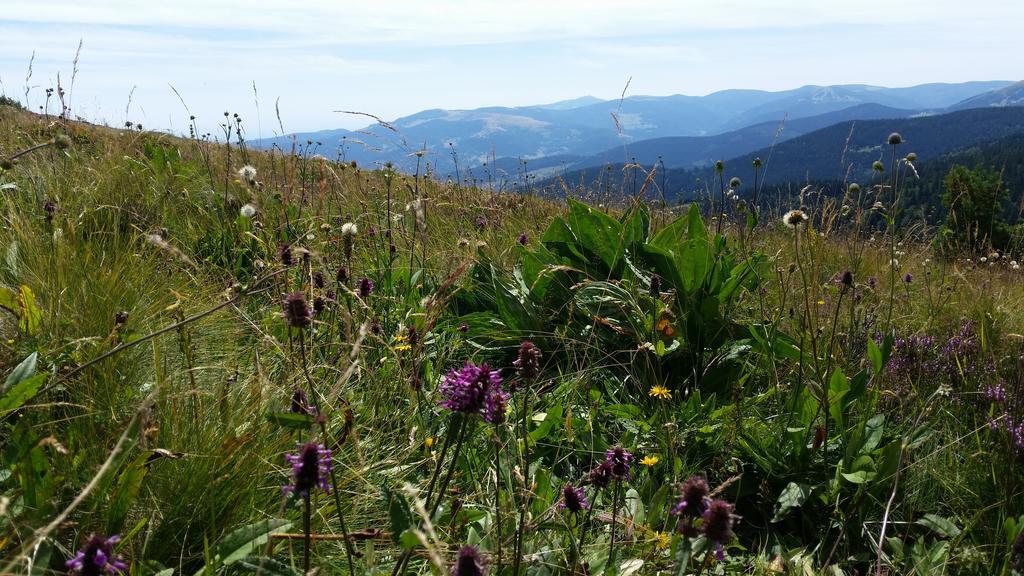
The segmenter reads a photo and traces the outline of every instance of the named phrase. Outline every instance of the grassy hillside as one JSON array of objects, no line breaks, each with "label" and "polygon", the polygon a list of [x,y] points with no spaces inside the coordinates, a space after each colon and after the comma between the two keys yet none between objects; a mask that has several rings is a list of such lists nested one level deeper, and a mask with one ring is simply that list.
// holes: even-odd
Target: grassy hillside
[{"label": "grassy hillside", "polygon": [[133,574],[301,574],[305,567],[335,574],[474,574],[479,561],[490,574],[866,574],[1009,574],[1024,549],[1024,488],[1020,483],[1024,394],[1024,296],[1019,265],[997,254],[980,261],[937,259],[918,229],[858,234],[864,214],[840,228],[831,207],[811,203],[810,221],[791,228],[765,214],[756,228],[702,217],[697,205],[672,209],[621,202],[597,205],[497,194],[385,170],[370,171],[304,154],[284,154],[66,122],[0,106],[0,307],[2,386],[0,390],[0,573],[63,573],[67,560],[123,562]]}]

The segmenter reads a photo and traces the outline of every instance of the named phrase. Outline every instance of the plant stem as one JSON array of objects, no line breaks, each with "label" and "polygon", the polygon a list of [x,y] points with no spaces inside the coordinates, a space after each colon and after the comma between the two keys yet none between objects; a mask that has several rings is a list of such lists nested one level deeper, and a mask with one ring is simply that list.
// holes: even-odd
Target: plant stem
[{"label": "plant stem", "polygon": [[523,465],[524,489],[520,503],[520,512],[514,549],[513,568],[513,576],[518,576],[521,563],[523,535],[527,510],[530,502],[530,485],[529,436],[528,420],[530,413],[530,406],[532,397],[528,388],[523,395],[525,396],[521,421],[520,431],[523,444]]},{"label": "plant stem", "polygon": [[[444,480],[427,518],[434,516],[445,491],[452,476],[465,435],[468,419],[461,414],[456,414],[459,427],[457,433],[453,434],[454,427],[450,428],[440,457],[429,485],[425,504],[429,505],[433,490],[444,461],[444,456],[448,449],[453,435],[458,436],[452,461],[449,471]],[[404,574],[405,568],[411,555],[411,549],[406,549],[397,561],[390,575]]]},{"label": "plant stem", "polygon": [[303,573],[308,575],[310,567],[311,537],[310,539],[311,529],[311,512],[310,495],[308,492],[303,495],[303,522],[304,544],[304,558],[303,563],[304,569]]},{"label": "plant stem", "polygon": [[[344,518],[338,486],[337,476],[334,466],[331,466],[330,472],[332,488],[331,492],[335,501],[335,506],[341,532],[345,543],[346,557],[349,568],[350,574],[355,574],[354,563],[354,551],[348,535],[347,527]],[[316,400],[314,385],[308,370],[304,333],[300,330],[299,338],[303,372],[309,389],[308,394],[311,399]],[[326,425],[326,419],[317,417],[324,445],[330,447],[331,443]]]},{"label": "plant stem", "polygon": [[618,503],[620,492],[620,480],[616,479],[614,484],[613,493],[613,500],[611,526],[611,534],[610,538],[608,559],[605,568],[605,574],[608,574],[615,561],[615,546],[617,522]]},{"label": "plant stem", "polygon": [[499,432],[500,428],[496,427],[494,431],[494,448],[495,458],[494,462],[495,476],[495,521],[497,534],[496,539],[497,567],[496,574],[500,576],[503,567],[502,552],[502,532],[501,509],[501,473],[500,462],[501,444]]}]

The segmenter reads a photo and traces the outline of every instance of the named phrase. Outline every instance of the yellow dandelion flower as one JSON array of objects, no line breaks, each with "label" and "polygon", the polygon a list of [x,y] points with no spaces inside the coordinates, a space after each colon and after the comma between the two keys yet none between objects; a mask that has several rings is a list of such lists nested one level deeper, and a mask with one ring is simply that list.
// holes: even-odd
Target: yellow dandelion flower
[{"label": "yellow dandelion flower", "polygon": [[826,302],[822,299],[819,299],[817,302],[818,305],[824,305],[825,303]]},{"label": "yellow dandelion flower", "polygon": [[657,455],[646,455],[640,462],[641,464],[646,466],[651,467],[657,464],[660,460]]},{"label": "yellow dandelion flower", "polygon": [[399,345],[394,348],[396,352],[403,352],[408,351],[412,349],[411,345],[405,344],[401,344],[403,345]]},{"label": "yellow dandelion flower", "polygon": [[425,447],[429,449],[433,446],[434,442],[435,442],[434,437],[430,436],[429,436],[425,439],[424,443]]},{"label": "yellow dandelion flower", "polygon": [[395,342],[399,343],[404,342],[408,340],[408,337],[404,334],[399,334],[394,337]]},{"label": "yellow dandelion flower", "polygon": [[672,398],[671,392],[666,387],[659,385],[655,385],[650,388],[649,392],[649,396],[659,398],[664,400],[668,400]]},{"label": "yellow dandelion flower", "polygon": [[671,539],[668,533],[664,532],[657,532],[654,534],[655,542],[655,548],[658,550],[663,550],[668,549],[671,542]]}]

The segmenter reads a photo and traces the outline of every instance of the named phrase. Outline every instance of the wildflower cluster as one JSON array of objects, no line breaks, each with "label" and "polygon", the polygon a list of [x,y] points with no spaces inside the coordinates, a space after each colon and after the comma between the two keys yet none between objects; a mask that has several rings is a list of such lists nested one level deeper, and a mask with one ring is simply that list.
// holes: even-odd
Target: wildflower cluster
[{"label": "wildflower cluster", "polygon": [[444,399],[440,404],[448,409],[465,414],[480,414],[486,422],[496,424],[503,421],[509,395],[503,391],[500,370],[493,370],[485,363],[479,366],[468,361],[463,368],[451,370],[443,379],[440,386],[440,391]]},{"label": "wildflower cluster", "polygon": [[710,494],[708,485],[702,477],[692,476],[682,486],[680,499],[671,512],[678,517],[676,530],[684,536],[693,538],[702,535],[715,546],[716,555],[720,561],[725,557],[723,545],[727,544],[735,537],[732,528],[737,517],[734,513],[732,504],[720,499],[713,499]]},{"label": "wildflower cluster", "polygon": [[631,466],[634,459],[634,455],[620,446],[616,446],[607,450],[605,464],[607,465],[612,477],[617,480],[630,480],[630,475]]}]

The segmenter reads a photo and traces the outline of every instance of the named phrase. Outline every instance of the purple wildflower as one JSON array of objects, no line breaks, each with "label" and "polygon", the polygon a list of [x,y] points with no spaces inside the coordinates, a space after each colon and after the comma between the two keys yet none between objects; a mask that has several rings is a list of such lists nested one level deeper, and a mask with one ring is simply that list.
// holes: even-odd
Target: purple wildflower
[{"label": "purple wildflower", "polygon": [[311,323],[312,317],[312,313],[309,308],[306,300],[305,295],[302,291],[296,291],[287,295],[284,304],[284,316],[287,323],[290,327],[299,328],[305,328]]},{"label": "purple wildflower", "polygon": [[519,244],[524,246],[528,244],[528,236],[524,233],[520,233],[518,237],[517,236],[517,241]]},{"label": "purple wildflower", "polygon": [[838,276],[837,281],[840,285],[843,290],[848,290],[854,286],[854,277],[852,271],[846,270]]},{"label": "purple wildflower", "polygon": [[112,535],[106,538],[96,535],[92,535],[83,548],[78,551],[74,557],[67,561],[65,565],[70,574],[86,576],[97,576],[103,574],[119,574],[126,573],[128,568],[122,558],[114,553],[113,546],[120,541],[120,536]]},{"label": "purple wildflower", "polygon": [[467,323],[463,322],[461,322],[458,328],[459,332],[463,333],[467,333],[469,329],[469,327]]},{"label": "purple wildflower", "polygon": [[58,206],[53,200],[49,200],[44,203],[43,209],[45,213],[47,222],[51,222],[56,214],[58,210]]},{"label": "purple wildflower", "polygon": [[342,284],[346,284],[348,280],[349,276],[347,267],[343,266],[338,269],[336,276],[336,281]]},{"label": "purple wildflower", "polygon": [[513,366],[518,370],[520,377],[524,380],[531,381],[536,380],[539,375],[540,369],[540,360],[542,356],[541,350],[530,341],[524,341],[520,347],[517,360],[513,361]]},{"label": "purple wildflower", "polygon": [[703,515],[703,529],[705,537],[715,544],[716,555],[719,560],[724,560],[725,555],[722,545],[731,541],[734,535],[732,529],[734,518],[732,505],[722,500],[713,500],[708,506]]},{"label": "purple wildflower", "polygon": [[278,254],[280,260],[284,266],[289,267],[293,265],[294,261],[292,251],[290,245],[286,244],[283,244],[279,247]]},{"label": "purple wildflower", "polygon": [[311,442],[301,445],[297,445],[297,453],[285,455],[287,463],[292,464],[292,483],[283,487],[284,493],[296,493],[306,498],[314,488],[319,488],[325,492],[330,492],[329,476],[332,469],[331,451],[321,444]]},{"label": "purple wildflower", "polygon": [[589,483],[599,489],[607,488],[610,484],[612,479],[612,465],[606,460],[601,462],[593,469],[592,469],[588,476]]},{"label": "purple wildflower", "polygon": [[459,550],[456,562],[452,570],[452,576],[482,576],[484,572],[483,562],[477,549],[469,545],[465,545]]},{"label": "purple wildflower", "polygon": [[908,273],[906,273],[903,278],[903,282],[908,284],[912,282],[913,278],[912,274]]},{"label": "purple wildflower", "polygon": [[692,476],[683,483],[681,499],[672,510],[672,514],[698,517],[703,514],[707,506],[708,500],[709,488],[704,478],[697,476]]},{"label": "purple wildflower", "polygon": [[573,513],[577,513],[583,510],[589,510],[590,506],[582,487],[574,487],[567,483],[562,490],[562,494],[563,498],[561,503],[559,504],[559,508]]},{"label": "purple wildflower", "polygon": [[634,455],[620,446],[617,446],[606,451],[606,461],[610,467],[612,476],[617,480],[630,480],[630,467],[634,459]]},{"label": "purple wildflower", "polygon": [[499,423],[503,421],[506,404],[509,396],[502,389],[500,370],[493,370],[485,363],[479,366],[467,361],[462,369],[453,369],[444,377],[440,386],[440,391],[444,399],[440,404],[450,410],[467,414],[481,414],[487,423]]},{"label": "purple wildflower", "polygon": [[325,307],[326,307],[326,303],[323,297],[318,296],[314,298],[313,307],[314,313],[318,314],[324,311]]},{"label": "purple wildflower", "polygon": [[313,414],[315,411],[315,407],[310,404],[307,396],[301,388],[296,387],[293,392],[291,397],[289,410],[291,413],[302,414]]},{"label": "purple wildflower", "polygon": [[319,289],[324,288],[325,284],[325,277],[322,271],[318,271],[313,274],[313,283],[314,287]]},{"label": "purple wildflower", "polygon": [[649,292],[649,296],[656,299],[660,297],[661,291],[662,279],[658,274],[653,274],[650,279]]},{"label": "purple wildflower", "polygon": [[372,292],[374,288],[374,284],[372,280],[364,276],[358,283],[358,289],[357,293],[360,298],[365,300]]}]

